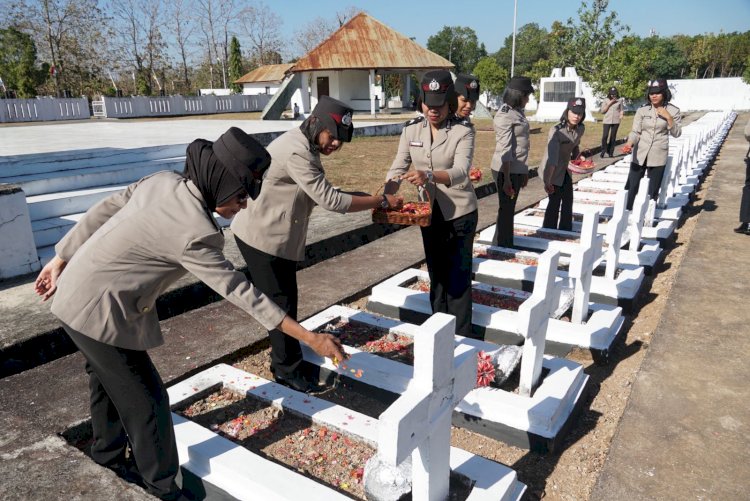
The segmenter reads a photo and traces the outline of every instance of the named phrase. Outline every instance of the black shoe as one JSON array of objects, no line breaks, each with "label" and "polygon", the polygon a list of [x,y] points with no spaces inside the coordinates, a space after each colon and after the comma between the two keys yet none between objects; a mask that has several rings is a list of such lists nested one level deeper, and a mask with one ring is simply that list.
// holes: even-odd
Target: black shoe
[{"label": "black shoe", "polygon": [[750,223],[741,223],[738,227],[733,230],[736,233],[750,235]]},{"label": "black shoe", "polygon": [[613,153],[610,153],[608,154],[609,158],[613,158]]},{"label": "black shoe", "polygon": [[318,381],[314,381],[296,373],[291,374],[293,375],[285,376],[274,376],[275,382],[297,391],[309,394],[321,392],[328,388],[324,385],[321,385]]},{"label": "black shoe", "polygon": [[600,158],[604,158],[605,157],[605,153],[603,150],[600,154]]}]

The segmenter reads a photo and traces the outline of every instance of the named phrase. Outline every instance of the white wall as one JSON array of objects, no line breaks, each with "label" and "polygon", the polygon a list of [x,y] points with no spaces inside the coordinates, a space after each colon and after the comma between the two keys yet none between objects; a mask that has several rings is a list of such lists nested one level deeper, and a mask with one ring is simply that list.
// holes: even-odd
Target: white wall
[{"label": "white wall", "polygon": [[243,95],[259,95],[263,94],[274,95],[281,85],[279,83],[265,82],[258,83],[243,83]]},{"label": "white wall", "polygon": [[733,78],[693,79],[673,80],[669,81],[673,104],[683,111],[709,111],[750,110],[750,85],[744,83],[740,77]]}]

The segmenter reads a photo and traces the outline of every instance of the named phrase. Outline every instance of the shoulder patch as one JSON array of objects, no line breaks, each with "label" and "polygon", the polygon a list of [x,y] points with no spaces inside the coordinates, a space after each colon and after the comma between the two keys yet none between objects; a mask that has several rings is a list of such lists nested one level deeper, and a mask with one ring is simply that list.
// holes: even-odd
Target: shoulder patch
[{"label": "shoulder patch", "polygon": [[651,105],[650,103],[643,103],[645,104],[641,105],[641,108],[648,107],[652,106]]},{"label": "shoulder patch", "polygon": [[468,119],[461,118],[454,115],[450,120],[453,125],[462,125],[471,128],[473,128],[474,124]]},{"label": "shoulder patch", "polygon": [[565,126],[564,122],[558,122],[554,127],[554,129],[559,131],[560,130]]},{"label": "shoulder patch", "polygon": [[512,108],[509,105],[504,103],[500,108],[498,111],[501,112],[505,113],[509,112]]},{"label": "shoulder patch", "polygon": [[424,121],[424,116],[418,116],[414,118],[406,122],[405,121],[404,127],[408,127],[408,126],[420,123]]}]

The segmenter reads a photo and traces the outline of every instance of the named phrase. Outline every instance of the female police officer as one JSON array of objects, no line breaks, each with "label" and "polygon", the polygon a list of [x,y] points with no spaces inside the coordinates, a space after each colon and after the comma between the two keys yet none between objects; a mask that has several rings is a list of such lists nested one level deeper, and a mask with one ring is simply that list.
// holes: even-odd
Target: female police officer
[{"label": "female police officer", "polygon": [[496,229],[493,242],[496,246],[513,247],[514,217],[516,200],[521,188],[526,186],[528,179],[529,125],[524,113],[524,109],[533,90],[530,78],[521,76],[511,78],[503,95],[503,104],[494,117],[493,123],[496,139],[496,146],[491,163],[492,173],[498,188],[499,205],[496,223]]},{"label": "female police officer", "polygon": [[640,107],[635,114],[631,131],[628,137],[625,147],[632,148],[632,160],[627,181],[625,187],[628,191],[627,209],[631,211],[637,193],[640,181],[647,171],[649,180],[649,195],[652,200],[657,199],[668,157],[669,136],[676,137],[681,136],[680,109],[670,103],[671,95],[666,79],[660,78],[649,82],[646,96],[648,103]]},{"label": "female police officer", "polygon": [[603,159],[606,153],[611,157],[613,156],[617,133],[618,129],[623,117],[624,111],[624,100],[619,97],[619,93],[616,87],[610,87],[606,100],[602,102],[600,111],[604,114],[603,121],[603,128],[600,157]]},{"label": "female police officer", "polygon": [[480,88],[479,79],[473,75],[467,74],[458,74],[454,84],[456,90],[457,98],[457,105],[456,116],[462,119],[469,120],[471,115],[475,108],[480,94]]},{"label": "female police officer", "polygon": [[541,175],[545,189],[549,196],[549,201],[543,221],[543,227],[571,231],[573,218],[573,189],[571,176],[567,168],[570,160],[578,157],[580,141],[585,131],[583,123],[585,116],[585,98],[571,98],[568,103],[559,123],[550,129],[547,146],[541,165],[543,171]]},{"label": "female police officer", "polygon": [[257,196],[261,176],[271,161],[265,149],[240,130],[233,127],[213,143],[198,139],[188,146],[184,175],[169,171],[153,174],[95,205],[56,246],[56,256],[44,268],[35,282],[36,292],[46,300],[55,294],[51,310],[62,322],[64,328],[84,356],[89,380],[93,436],[91,455],[95,462],[121,472],[126,468],[126,448],[130,445],[135,465],[148,492],[162,499],[180,499],[181,494],[175,483],[178,461],[167,391],[146,350],[164,344],[154,303],[161,293],[188,270],[268,328],[276,327],[310,345],[317,353],[331,358],[344,356],[337,338],[307,331],[236,271],[223,255],[223,236],[212,215],[213,210],[228,219],[246,206],[247,198]]},{"label": "female police officer", "polygon": [[386,178],[385,193],[394,193],[399,186],[394,177],[428,189],[433,203],[431,226],[421,228],[426,261],[431,282],[430,297],[433,312],[444,312],[456,316],[456,333],[465,336],[471,335],[471,265],[473,238],[478,221],[477,200],[469,175],[469,169],[472,163],[474,140],[473,126],[468,121],[454,116],[456,109],[456,92],[450,73],[444,70],[427,72],[421,80],[421,104],[423,116],[407,122],[401,134],[398,151]]},{"label": "female police officer", "polygon": [[[328,156],[338,150],[343,143],[351,140],[353,131],[352,118],[353,110],[341,102],[327,96],[322,96],[310,115],[300,126],[285,133],[270,143],[268,147],[272,160],[263,182],[263,189],[257,201],[236,217],[231,226],[239,248],[248,266],[248,273],[253,284],[270,297],[292,317],[296,317],[298,301],[296,274],[297,263],[305,258],[305,244],[309,219],[313,209],[317,205],[327,210],[343,213],[360,211],[378,207],[400,206],[401,197],[349,194],[336,189],[326,178],[320,155]],[[269,331],[271,343],[271,369],[277,382],[301,391],[316,390],[317,384],[301,369],[302,355],[298,340],[277,329]]]}]

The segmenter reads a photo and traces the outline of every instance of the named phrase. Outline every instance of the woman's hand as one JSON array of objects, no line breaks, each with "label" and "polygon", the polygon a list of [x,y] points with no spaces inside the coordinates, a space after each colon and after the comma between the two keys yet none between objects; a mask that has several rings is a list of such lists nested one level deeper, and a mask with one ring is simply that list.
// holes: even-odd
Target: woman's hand
[{"label": "woman's hand", "polygon": [[41,271],[36,280],[34,286],[35,291],[37,295],[42,296],[42,301],[46,301],[55,294],[57,287],[57,280],[64,269],[67,263],[56,255],[51,261],[47,263]]},{"label": "woman's hand", "polygon": [[308,344],[319,356],[330,358],[334,363],[336,365],[350,357],[344,350],[339,338],[333,335],[325,333],[311,333],[312,335]]},{"label": "woman's hand", "polygon": [[555,192],[555,188],[553,184],[551,183],[545,183],[544,186],[545,191],[549,194],[553,194]]},{"label": "woman's hand", "polygon": [[666,108],[665,106],[661,106],[657,108],[656,107],[657,115],[658,115],[666,120],[668,124],[668,125],[670,129],[673,125],[673,118],[672,116]]},{"label": "woman's hand", "polygon": [[422,186],[426,185],[429,179],[428,175],[426,170],[411,170],[401,176],[401,179],[407,181],[416,186]]},{"label": "woman's hand", "polygon": [[403,206],[404,200],[402,196],[398,195],[385,195],[386,198],[388,202],[389,208],[394,209],[399,209]]},{"label": "woman's hand", "polygon": [[631,153],[633,148],[632,144],[630,142],[626,142],[622,147],[622,153],[626,155],[627,154]]},{"label": "woman's hand", "polygon": [[503,183],[503,192],[509,197],[514,198],[515,196],[515,191],[510,181],[508,180]]}]

